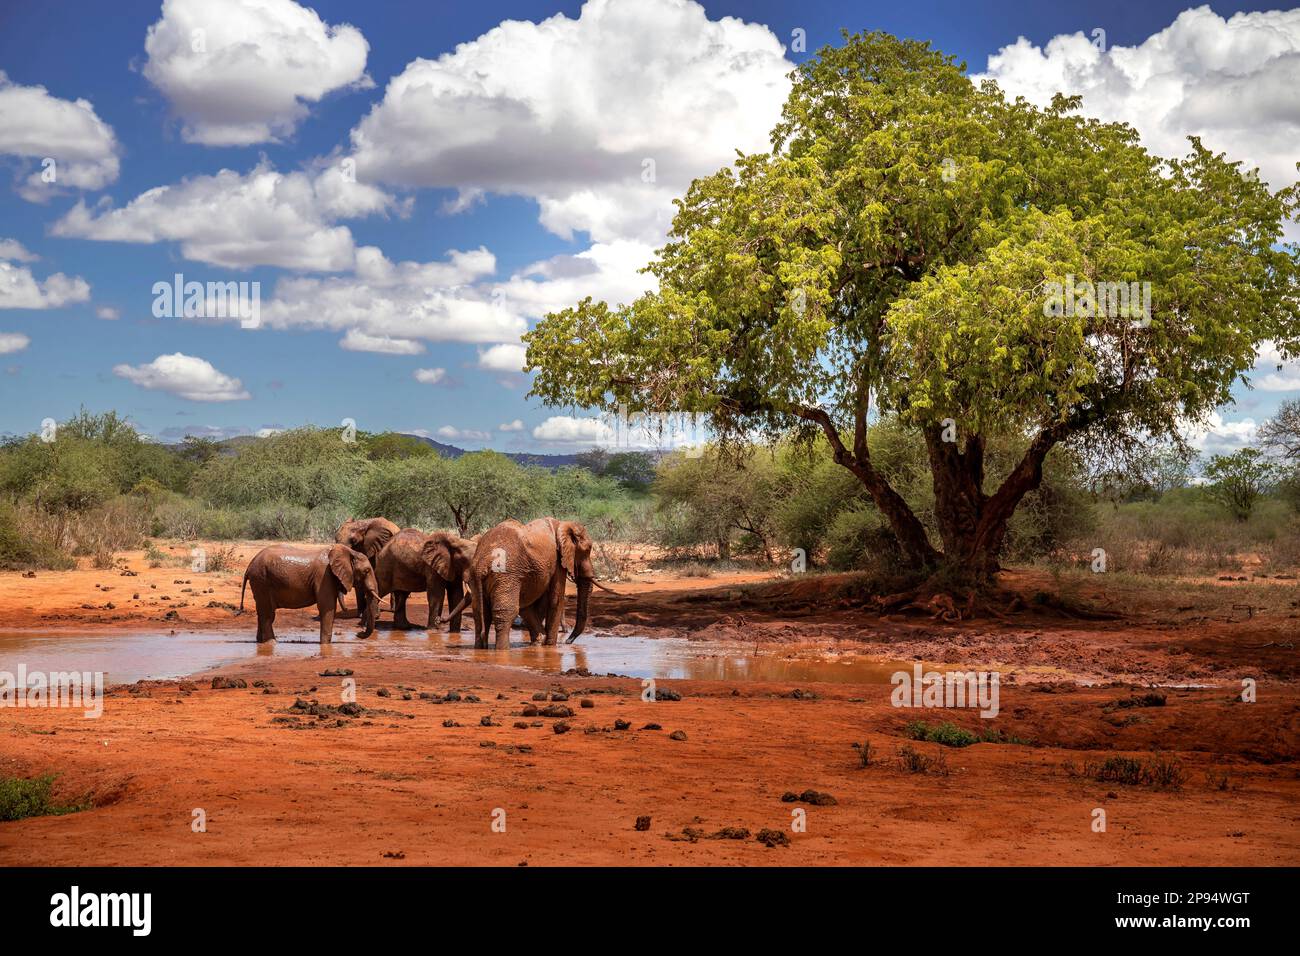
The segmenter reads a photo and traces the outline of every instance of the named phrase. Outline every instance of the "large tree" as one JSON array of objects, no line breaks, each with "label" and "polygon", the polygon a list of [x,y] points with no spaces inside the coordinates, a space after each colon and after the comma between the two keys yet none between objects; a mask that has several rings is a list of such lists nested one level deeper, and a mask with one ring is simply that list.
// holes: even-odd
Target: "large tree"
[{"label": "large tree", "polygon": [[[703,411],[723,441],[794,430],[823,433],[835,460],[860,480],[917,568],[938,566],[981,581],[995,568],[1009,518],[1027,493],[1039,485],[1046,454],[1063,441],[1099,447],[1160,438],[1227,401],[1234,382],[1252,365],[1259,342],[1272,338],[1287,355],[1300,349],[1296,248],[1279,246],[1282,224],[1297,208],[1295,187],[1273,194],[1255,177],[1192,139],[1185,159],[1160,159],[1143,150],[1133,128],[1080,117],[1078,100],[1059,97],[1046,110],[1005,98],[993,83],[974,86],[960,65],[925,44],[878,33],[848,36],[798,68],[769,152],[738,156],[734,166],[694,182],[679,203],[669,240],[649,266],[659,289],[617,309],[589,299],[547,317],[526,337],[534,394],[550,404],[650,412]],[[925,436],[941,549],[872,459],[867,440],[868,417],[887,413]],[[997,488],[985,487],[986,448],[996,436],[1021,441],[1024,455]],[[1083,283],[1150,283],[1150,309],[1120,308],[1116,288],[1095,308]]]}]

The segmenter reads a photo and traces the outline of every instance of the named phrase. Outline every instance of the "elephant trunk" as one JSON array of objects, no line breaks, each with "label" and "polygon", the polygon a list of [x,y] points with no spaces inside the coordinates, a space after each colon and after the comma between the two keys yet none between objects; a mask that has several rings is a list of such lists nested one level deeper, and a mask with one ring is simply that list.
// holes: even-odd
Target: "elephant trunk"
[{"label": "elephant trunk", "polygon": [[361,637],[368,637],[374,633],[377,616],[379,611],[380,599],[378,591],[366,591],[366,606],[362,618],[362,628]]},{"label": "elephant trunk", "polygon": [[589,600],[593,588],[594,578],[577,578],[577,608],[574,626],[565,643],[573,643],[584,631],[588,620]]}]

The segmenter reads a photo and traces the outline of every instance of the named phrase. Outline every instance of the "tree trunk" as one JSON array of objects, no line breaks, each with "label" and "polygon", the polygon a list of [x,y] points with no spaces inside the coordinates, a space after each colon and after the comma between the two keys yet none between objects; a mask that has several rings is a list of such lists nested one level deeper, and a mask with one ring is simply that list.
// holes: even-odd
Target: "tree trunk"
[{"label": "tree trunk", "polygon": [[991,496],[983,492],[985,442],[981,436],[968,437],[963,450],[954,442],[944,442],[940,429],[932,428],[925,433],[933,480],[936,520],[944,546],[942,565],[945,578],[950,582],[979,586],[989,583],[999,568],[999,558],[1010,518],[1025,495],[1041,486],[1043,460],[1058,440],[1058,432],[1048,429],[1035,437],[1019,463]]}]

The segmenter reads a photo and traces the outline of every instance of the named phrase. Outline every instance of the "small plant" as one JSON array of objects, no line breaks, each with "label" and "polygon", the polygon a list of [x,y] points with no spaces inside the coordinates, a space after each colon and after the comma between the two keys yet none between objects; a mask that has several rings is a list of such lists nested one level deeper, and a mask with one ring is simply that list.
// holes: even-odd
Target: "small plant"
[{"label": "small plant", "polygon": [[909,773],[922,774],[948,775],[949,771],[943,751],[938,751],[933,758],[918,751],[910,745],[902,745],[897,752],[902,768]]},{"label": "small plant", "polygon": [[1109,757],[1100,763],[1084,762],[1083,774],[1099,782],[1114,783],[1131,786],[1149,786],[1156,789],[1179,790],[1186,780],[1186,773],[1178,759],[1157,755],[1147,760],[1128,757]]},{"label": "small plant", "polygon": [[232,544],[212,549],[206,553],[205,559],[206,563],[205,570],[212,572],[218,572],[231,570],[236,567],[238,554],[236,546]]},{"label": "small plant", "polygon": [[7,777],[0,778],[0,821],[13,821],[35,816],[58,815],[76,812],[89,808],[90,802],[86,800],[79,804],[63,805],[54,803],[51,792],[55,774],[33,778]]},{"label": "small plant", "polygon": [[145,552],[145,557],[150,568],[157,568],[162,567],[167,556],[152,540],[148,542]]},{"label": "small plant", "polygon": [[1231,789],[1231,783],[1229,775],[1226,771],[1206,771],[1206,783],[1212,789],[1226,792]]},{"label": "small plant", "polygon": [[865,741],[858,746],[860,763],[862,767],[866,768],[872,765],[875,754],[872,744],[868,741]]},{"label": "small plant", "polygon": [[978,736],[947,721],[932,725],[922,721],[913,721],[906,726],[905,733],[910,739],[932,742],[951,747],[965,747],[981,741]]}]

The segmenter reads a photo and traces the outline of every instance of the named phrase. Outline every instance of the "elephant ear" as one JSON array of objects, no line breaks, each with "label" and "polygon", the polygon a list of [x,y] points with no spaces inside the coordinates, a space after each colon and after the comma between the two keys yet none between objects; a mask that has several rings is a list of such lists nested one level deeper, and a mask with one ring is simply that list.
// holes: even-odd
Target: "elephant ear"
[{"label": "elephant ear", "polygon": [[424,544],[422,548],[422,557],[433,569],[436,574],[445,581],[453,580],[453,576],[447,539],[440,535],[432,535]]},{"label": "elephant ear", "polygon": [[340,583],[344,591],[349,591],[353,588],[354,575],[352,551],[344,545],[335,545],[329,549],[329,563],[330,569]]},{"label": "elephant ear", "polygon": [[387,545],[394,535],[391,529],[385,525],[372,525],[365,537],[365,552],[368,557],[376,555]]},{"label": "elephant ear", "polygon": [[556,535],[561,564],[567,573],[571,576],[575,575],[576,545],[574,530],[576,526],[570,522],[557,523]]}]

